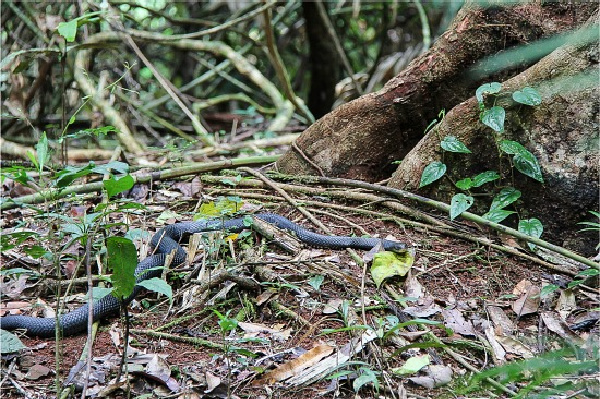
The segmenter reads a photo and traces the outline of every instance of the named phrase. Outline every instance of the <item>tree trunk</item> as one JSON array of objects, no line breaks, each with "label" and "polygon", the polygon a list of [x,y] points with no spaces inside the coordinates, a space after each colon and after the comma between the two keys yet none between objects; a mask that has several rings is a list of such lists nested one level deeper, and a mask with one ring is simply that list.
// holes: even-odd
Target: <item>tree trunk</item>
[{"label": "tree trunk", "polygon": [[327,18],[327,15],[322,15],[316,2],[302,2],[302,8],[306,24],[307,36],[310,48],[310,55],[311,85],[309,93],[308,107],[317,119],[330,111],[335,100],[335,87],[340,78],[341,63],[338,56],[333,39],[323,18]]},{"label": "tree trunk", "polygon": [[[306,130],[297,141],[297,149],[290,150],[277,164],[281,172],[302,174],[323,173],[328,175],[376,180],[390,176],[396,168],[392,162],[402,160],[389,185],[416,190],[424,167],[432,161],[443,160],[449,167],[448,177],[422,189],[422,193],[448,202],[458,190],[451,182],[488,170],[495,170],[503,175],[502,183],[514,186],[523,191],[520,218],[538,217],[544,224],[547,238],[587,254],[593,252],[595,235],[580,236],[576,223],[585,220],[587,211],[598,210],[598,88],[589,81],[598,81],[598,43],[552,48],[532,59],[521,56],[511,60],[511,68],[504,68],[499,72],[485,70],[490,63],[479,63],[484,67],[472,68],[479,60],[517,45],[528,43],[577,28],[589,19],[597,23],[597,4],[572,5],[553,3],[543,5],[530,3],[486,8],[467,6],[459,12],[449,30],[440,37],[429,52],[416,59],[380,91],[366,95],[331,112]],[[536,86],[544,101],[536,107],[515,104],[503,94],[497,101],[507,110],[507,121],[501,138],[480,122],[478,103],[473,95],[481,83],[503,81],[502,93],[510,93],[525,86]],[[522,144],[538,157],[545,181],[544,185],[516,172],[506,159],[499,157],[498,140],[513,140]],[[472,150],[471,156],[440,151],[440,140],[446,135],[457,136]],[[423,138],[423,132],[444,108],[449,111],[441,123]],[[530,44],[531,53],[541,47]],[[479,205],[490,202],[476,201]]]},{"label": "tree trunk", "polygon": [[289,173],[317,173],[316,168],[304,159],[309,159],[326,174],[332,176],[356,177],[374,181],[391,175],[395,168],[393,162],[402,159],[418,142],[423,136],[423,131],[442,109],[449,110],[459,103],[471,97],[482,82],[513,76],[522,71],[527,64],[486,79],[473,79],[468,68],[482,58],[519,44],[527,43],[574,28],[587,20],[597,6],[595,4],[572,6],[556,3],[546,5],[532,4],[483,8],[471,6],[463,8],[458,14],[450,29],[442,35],[428,52],[416,59],[403,71],[377,92],[365,95],[332,111],[307,129],[296,142],[303,155],[293,150],[284,155],[278,163],[280,169]]}]

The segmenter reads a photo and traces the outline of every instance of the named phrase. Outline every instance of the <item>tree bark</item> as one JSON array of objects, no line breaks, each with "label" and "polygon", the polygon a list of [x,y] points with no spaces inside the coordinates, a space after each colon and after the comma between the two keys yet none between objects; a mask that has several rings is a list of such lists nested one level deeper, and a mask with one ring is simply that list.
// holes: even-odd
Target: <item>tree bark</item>
[{"label": "tree bark", "polygon": [[423,136],[423,131],[442,109],[449,110],[472,95],[477,87],[484,81],[499,80],[515,75],[531,64],[518,64],[517,69],[505,71],[493,77],[474,79],[469,73],[469,67],[484,57],[517,45],[534,41],[575,27],[586,21],[596,8],[596,4],[578,5],[574,11],[566,4],[552,3],[547,5],[531,4],[483,8],[474,6],[467,6],[460,10],[450,29],[442,35],[428,52],[416,59],[403,71],[377,92],[365,95],[332,111],[307,129],[297,141],[297,148],[287,152],[277,164],[278,168],[284,172],[301,174],[316,173],[315,164],[327,175],[358,178],[374,181],[391,175],[395,168],[394,162],[402,159],[418,142]]},{"label": "tree bark", "polygon": [[[448,31],[443,34],[429,51],[417,59],[376,93],[368,94],[329,113],[303,132],[296,145],[277,162],[280,171],[292,174],[313,174],[317,171],[327,175],[375,181],[393,175],[388,184],[393,187],[416,190],[423,195],[448,202],[459,191],[452,182],[489,170],[502,174],[501,187],[510,185],[524,193],[515,205],[520,219],[539,218],[545,227],[544,238],[591,256],[598,241],[597,233],[579,233],[578,221],[595,221],[587,211],[598,210],[598,142],[599,110],[598,39],[551,48],[535,57],[529,55],[542,47],[534,41],[576,29],[586,23],[598,24],[598,4],[589,4],[529,3],[485,8],[467,5],[460,11]],[[503,82],[501,95],[494,100],[506,109],[505,131],[499,135],[479,121],[480,111],[474,93],[481,84],[493,81]],[[500,157],[499,140],[513,140],[522,144],[538,158],[545,181],[543,185],[517,172],[506,156]],[[418,190],[423,168],[433,161],[443,161],[449,169],[444,179]],[[509,95],[525,86],[535,86],[542,96],[542,104],[534,107],[514,103]],[[508,53],[511,67],[496,72],[484,58],[507,50],[521,44],[530,54]],[[473,154],[442,152],[439,141],[449,135],[459,137]],[[484,196],[498,190],[492,185],[477,189],[484,197],[476,197],[474,212],[485,213],[491,203]],[[449,110],[443,121],[425,136],[423,132],[442,109]],[[516,216],[506,222],[515,226]],[[393,162],[402,160],[397,170]]]},{"label": "tree bark", "polygon": [[320,13],[316,2],[308,2],[304,1],[301,5],[306,22],[307,36],[310,49],[310,56],[311,84],[309,94],[308,107],[315,117],[318,118],[330,112],[335,99],[335,86],[340,80],[340,71],[341,67],[333,39],[327,29],[326,22],[322,20],[324,16]]}]

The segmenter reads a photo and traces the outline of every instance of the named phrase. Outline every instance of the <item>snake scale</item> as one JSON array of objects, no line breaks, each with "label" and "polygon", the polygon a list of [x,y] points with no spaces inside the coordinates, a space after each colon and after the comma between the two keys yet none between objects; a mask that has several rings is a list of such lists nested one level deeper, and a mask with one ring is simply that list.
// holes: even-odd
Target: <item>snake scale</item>
[{"label": "snake scale", "polygon": [[[170,265],[175,268],[184,263],[186,256],[186,251],[178,244],[190,234],[222,230],[234,233],[240,232],[247,227],[242,218],[228,220],[216,220],[189,222],[182,222],[169,225],[158,231],[151,239],[152,255],[139,262],[135,271],[137,283],[161,275],[162,271],[158,266],[163,266],[168,254],[176,250]],[[381,243],[385,250],[394,251],[401,251],[407,248],[405,244],[385,239],[341,236],[329,236],[318,234],[308,230],[280,215],[263,213],[254,216],[281,229],[287,230],[295,234],[298,239],[308,246],[335,249],[350,248],[368,250]],[[8,316],[0,318],[0,328],[4,330],[12,330],[21,329],[26,330],[27,335],[43,337],[50,337],[55,335],[56,324],[57,318],[41,318],[21,316]],[[87,329],[88,305],[84,305],[70,312],[60,315],[60,325],[63,335],[74,335]],[[93,320],[99,320],[118,312],[120,308],[119,301],[110,294],[100,299],[95,301],[93,305]],[[136,285],[132,293],[124,302],[129,303],[142,290],[142,286]]]}]

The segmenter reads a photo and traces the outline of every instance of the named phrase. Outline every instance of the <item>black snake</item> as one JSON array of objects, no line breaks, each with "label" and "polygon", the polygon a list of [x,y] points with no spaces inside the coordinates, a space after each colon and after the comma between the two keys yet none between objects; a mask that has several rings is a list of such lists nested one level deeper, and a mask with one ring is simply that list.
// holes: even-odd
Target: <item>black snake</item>
[{"label": "black snake", "polygon": [[[186,252],[179,244],[185,237],[191,234],[210,231],[223,230],[234,233],[242,231],[246,226],[243,218],[224,221],[218,220],[174,223],[159,230],[152,238],[151,245],[154,250],[152,255],[146,258],[138,264],[135,271],[138,282],[160,275],[163,271],[157,266],[163,266],[168,254],[175,250],[174,256],[171,262],[171,266],[176,267],[184,263],[186,256]],[[368,250],[381,243],[385,250],[394,251],[401,251],[406,249],[405,244],[385,239],[339,236],[326,236],[309,231],[280,215],[264,213],[255,215],[259,219],[294,233],[300,241],[310,246],[323,248],[338,249],[350,248]],[[0,318],[0,328],[4,330],[24,329],[28,335],[43,337],[55,336],[56,318],[41,318],[21,316],[7,316]],[[75,310],[59,316],[63,335],[72,335],[84,331],[87,327],[88,311],[88,304]],[[112,295],[108,295],[93,303],[93,320],[99,320],[117,312],[120,307],[119,301]],[[142,286],[136,285],[132,293],[124,302],[128,303],[142,290]]]}]

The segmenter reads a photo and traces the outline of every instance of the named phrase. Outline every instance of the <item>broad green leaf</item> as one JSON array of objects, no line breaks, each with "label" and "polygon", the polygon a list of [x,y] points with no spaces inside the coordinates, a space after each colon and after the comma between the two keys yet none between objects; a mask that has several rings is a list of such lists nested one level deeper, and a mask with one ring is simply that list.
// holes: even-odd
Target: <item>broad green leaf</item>
[{"label": "broad green leaf", "polygon": [[37,155],[37,167],[39,172],[42,173],[45,165],[49,159],[50,155],[49,150],[49,145],[47,137],[44,131],[35,146]]},{"label": "broad green leaf", "polygon": [[483,103],[483,94],[492,94],[497,93],[501,91],[502,87],[501,83],[497,82],[490,82],[492,83],[487,83],[480,86],[476,91],[476,97],[479,103]]},{"label": "broad green leaf", "polygon": [[573,280],[567,284],[567,288],[570,289],[578,286],[585,283],[585,280]]},{"label": "broad green leaf", "polygon": [[33,152],[29,150],[27,153],[26,152],[28,158],[32,163],[35,167],[38,172],[40,171],[39,166],[39,164]]},{"label": "broad green leaf", "polygon": [[542,100],[541,96],[538,91],[530,87],[526,87],[519,91],[515,91],[512,96],[513,100],[519,103],[527,105],[535,106],[541,104]]},{"label": "broad green leaf", "polygon": [[39,233],[33,232],[28,232],[24,231],[24,232],[7,233],[0,235],[0,251],[6,251],[15,247],[16,246],[20,245],[27,240],[31,238],[36,239],[39,235]]},{"label": "broad green leaf", "polygon": [[527,151],[525,147],[519,143],[514,141],[508,140],[502,140],[500,143],[500,149],[505,153],[511,155],[522,153],[526,151]]},{"label": "broad green leaf", "polygon": [[441,143],[441,147],[445,150],[450,152],[461,153],[471,153],[471,151],[467,148],[465,144],[460,141],[459,139],[454,136],[445,136]]},{"label": "broad green leaf", "polygon": [[96,173],[104,175],[104,174],[112,172],[118,174],[125,174],[129,173],[130,168],[129,164],[123,162],[117,161],[108,162],[110,163],[95,166],[92,170],[95,174]]},{"label": "broad green leaf", "polygon": [[107,180],[103,180],[103,185],[106,190],[109,197],[110,198],[118,194],[127,190],[131,189],[135,183],[134,178],[128,174],[118,179],[114,176]]},{"label": "broad green leaf", "polygon": [[514,155],[513,160],[516,169],[523,174],[533,178],[541,183],[545,183],[544,182],[540,166],[535,156],[528,151],[524,154],[521,153]]},{"label": "broad green leaf", "polygon": [[[169,210],[165,210],[159,214],[156,220],[157,224],[164,224],[168,223],[171,219],[176,219],[179,215],[179,214],[173,211]],[[198,220],[195,217],[194,220]]]},{"label": "broad green leaf", "polygon": [[371,275],[378,289],[385,279],[396,276],[405,276],[412,266],[414,259],[412,255],[407,251],[398,253],[389,251],[382,252],[379,252],[375,254],[370,270]]},{"label": "broad green leaf", "polygon": [[579,277],[591,277],[596,276],[600,274],[600,270],[593,268],[592,268],[578,272],[576,276]]},{"label": "broad green leaf", "polygon": [[113,289],[112,294],[119,299],[128,297],[132,293],[136,282],[135,271],[137,264],[137,255],[135,246],[131,240],[121,237],[112,236],[106,239],[107,255],[107,263],[109,268],[113,273],[111,280],[113,284]]},{"label": "broad green leaf", "polygon": [[502,209],[519,199],[521,195],[520,191],[512,187],[508,187],[501,190],[494,198],[492,203],[490,207],[490,211],[498,209]]},{"label": "broad green leaf", "polygon": [[485,125],[490,127],[494,130],[498,132],[502,132],[504,130],[505,112],[504,108],[499,106],[496,106],[484,111],[481,117],[481,122]]},{"label": "broad green leaf", "polygon": [[0,349],[2,354],[6,355],[19,352],[21,350],[27,348],[22,342],[16,335],[11,332],[3,330],[0,330]]},{"label": "broad green leaf", "polygon": [[472,179],[473,183],[473,187],[479,187],[489,182],[496,180],[500,178],[500,176],[497,172],[493,171],[487,171],[477,175]]},{"label": "broad green leaf", "polygon": [[[543,231],[543,224],[537,218],[533,218],[528,220],[520,220],[518,224],[518,231],[532,237],[538,238],[542,235]],[[533,251],[536,247],[535,244],[528,243],[528,245]]]},{"label": "broad green leaf", "polygon": [[57,30],[60,35],[64,37],[67,42],[72,42],[75,40],[77,28],[77,19],[73,20],[59,23]]},{"label": "broad green leaf", "polygon": [[23,251],[29,256],[30,256],[35,259],[38,259],[45,256],[49,251],[48,251],[44,248],[41,246],[37,245],[33,245],[33,246],[23,248]]},{"label": "broad green leaf", "polygon": [[455,186],[463,190],[468,190],[474,186],[473,182],[471,178],[466,178],[461,180],[460,180],[455,183]]},{"label": "broad green leaf", "polygon": [[393,368],[392,372],[396,374],[413,374],[417,372],[430,364],[430,356],[427,354],[421,355],[412,357],[408,359],[403,366],[397,368]]},{"label": "broad green leaf", "polygon": [[170,299],[172,299],[172,288],[167,282],[160,278],[154,277],[154,278],[142,281],[137,284],[145,288],[164,295]]},{"label": "broad green leaf", "polygon": [[462,193],[459,193],[452,197],[451,204],[450,214],[451,220],[453,220],[462,213],[471,207],[473,203],[473,197],[466,195]]},{"label": "broad green leaf", "polygon": [[434,161],[425,167],[422,174],[420,183],[419,188],[426,186],[430,184],[434,181],[440,178],[445,174],[446,170],[446,165],[438,161]]},{"label": "broad green leaf", "polygon": [[376,375],[374,371],[369,368],[360,368],[360,376],[353,381],[353,388],[355,392],[359,392],[362,387],[366,384],[372,383],[377,393],[379,390],[379,383]]},{"label": "broad green leaf", "polygon": [[94,162],[90,161],[88,164],[80,167],[70,166],[65,166],[62,170],[57,173],[57,179],[56,186],[59,188],[63,188],[69,186],[76,179],[91,174],[92,170],[95,166]]},{"label": "broad green leaf", "polygon": [[207,202],[202,204],[198,213],[194,215],[194,220],[203,219],[207,217],[212,217],[221,216],[234,213],[239,211],[244,203],[239,198],[235,197],[225,198],[221,197],[216,200],[217,201]]},{"label": "broad green leaf", "polygon": [[517,213],[513,211],[509,211],[502,209],[494,209],[481,216],[485,219],[496,223],[500,223],[507,217],[512,214]]},{"label": "broad green leaf", "polygon": [[324,281],[324,276],[322,275],[315,275],[311,276],[308,282],[309,285],[315,289],[315,291],[320,292],[320,288],[321,286]]},{"label": "broad green leaf", "polygon": [[552,284],[548,284],[548,285],[543,286],[540,292],[540,296],[541,298],[545,298],[549,296],[558,290],[559,290],[559,287],[556,285]]}]

